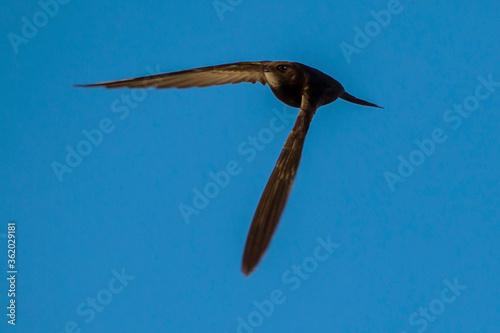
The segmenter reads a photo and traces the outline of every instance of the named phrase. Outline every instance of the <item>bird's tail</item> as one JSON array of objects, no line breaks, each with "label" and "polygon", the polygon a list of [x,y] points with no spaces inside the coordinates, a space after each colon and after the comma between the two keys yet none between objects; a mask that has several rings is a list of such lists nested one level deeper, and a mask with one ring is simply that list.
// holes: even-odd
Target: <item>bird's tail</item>
[{"label": "bird's tail", "polygon": [[359,99],[351,95],[344,91],[340,96],[340,98],[349,102],[352,103],[365,106],[380,108],[383,108],[379,106],[361,99]]}]

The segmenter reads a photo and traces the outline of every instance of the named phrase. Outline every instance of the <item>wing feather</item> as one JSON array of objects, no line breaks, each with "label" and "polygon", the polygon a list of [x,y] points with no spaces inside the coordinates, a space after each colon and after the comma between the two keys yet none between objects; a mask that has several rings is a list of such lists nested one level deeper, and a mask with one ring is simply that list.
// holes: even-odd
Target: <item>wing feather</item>
[{"label": "wing feather", "polygon": [[264,61],[260,62],[241,62],[216,66],[205,67],[155,75],[134,78],[121,80],[82,85],[74,85],[78,87],[82,87],[131,88],[143,88],[154,87],[158,89],[167,88],[179,88],[202,87],[227,84],[235,84],[243,82],[255,83],[259,82],[264,85],[267,83],[264,73],[264,66],[270,61]]},{"label": "wing feather", "polygon": [[286,141],[273,171],[270,177],[262,195],[253,218],[246,242],[242,262],[242,270],[245,275],[250,274],[256,266],[266,250],[279,221],[290,193],[300,161],[303,147],[306,135],[313,116],[317,108],[309,103],[308,96],[303,95],[302,99],[301,108],[293,128]]}]

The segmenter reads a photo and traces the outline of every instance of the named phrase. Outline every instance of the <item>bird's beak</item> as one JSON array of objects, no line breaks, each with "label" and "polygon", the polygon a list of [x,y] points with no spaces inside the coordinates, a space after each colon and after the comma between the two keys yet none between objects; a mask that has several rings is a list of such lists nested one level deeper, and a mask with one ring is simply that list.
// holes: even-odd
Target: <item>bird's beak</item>
[{"label": "bird's beak", "polygon": [[264,68],[264,72],[271,72],[270,68],[267,66],[265,67]]}]

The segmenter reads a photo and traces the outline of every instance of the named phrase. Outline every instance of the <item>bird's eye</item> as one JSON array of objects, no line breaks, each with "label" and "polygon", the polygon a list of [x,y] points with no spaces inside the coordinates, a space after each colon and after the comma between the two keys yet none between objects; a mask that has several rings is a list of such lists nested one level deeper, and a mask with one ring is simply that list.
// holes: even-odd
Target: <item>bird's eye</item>
[{"label": "bird's eye", "polygon": [[278,65],[277,68],[280,72],[285,72],[288,68],[288,66],[286,65]]}]

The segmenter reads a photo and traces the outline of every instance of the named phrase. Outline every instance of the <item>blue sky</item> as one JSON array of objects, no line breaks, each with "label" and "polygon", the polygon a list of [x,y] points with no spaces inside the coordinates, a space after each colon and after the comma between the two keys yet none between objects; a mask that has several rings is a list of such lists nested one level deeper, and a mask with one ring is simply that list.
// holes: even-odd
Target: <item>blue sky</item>
[{"label": "blue sky", "polygon": [[[0,282],[1,332],[397,332],[498,332],[500,328],[500,190],[499,125],[500,87],[498,2],[428,1],[355,1],[339,4],[328,1],[145,1],[135,3],[44,0],[2,3],[1,43],[0,180],[0,241],[3,277],[7,275],[7,231],[9,221],[16,221],[16,326],[7,323],[9,281]],[[302,161],[290,199],[266,256],[248,279],[240,271],[241,254],[254,210],[298,111],[280,103],[266,86],[247,84],[183,90],[72,89],[72,84],[99,82],[224,63],[257,60],[291,60],[313,66],[339,80],[349,93],[385,107],[383,111],[338,101],[320,109],[313,120],[305,145]],[[259,149],[244,154],[239,147],[249,147],[250,137],[264,138]],[[194,197],[212,185],[211,197],[195,208]],[[214,187],[214,175],[232,169],[229,181]],[[187,218],[180,213],[181,204],[197,210]],[[269,131],[271,122],[279,123],[279,130]],[[64,167],[58,175],[53,166]]]}]

